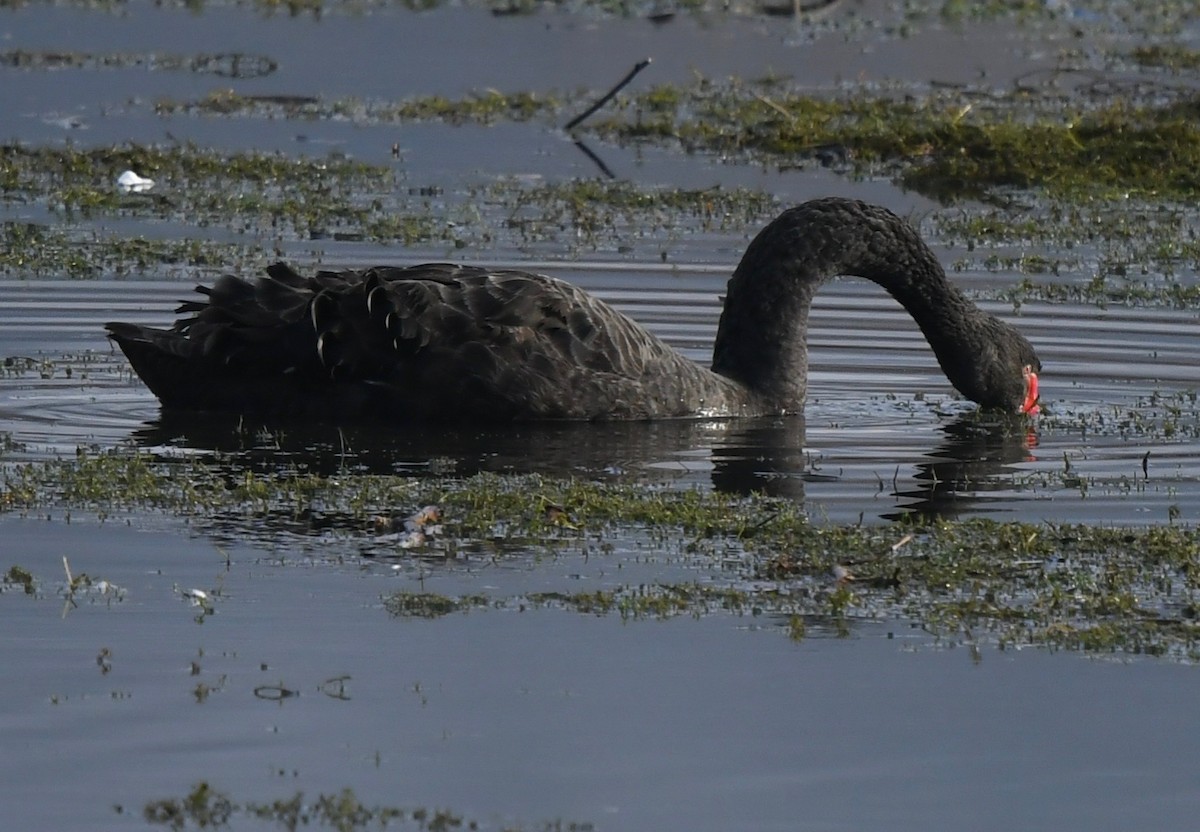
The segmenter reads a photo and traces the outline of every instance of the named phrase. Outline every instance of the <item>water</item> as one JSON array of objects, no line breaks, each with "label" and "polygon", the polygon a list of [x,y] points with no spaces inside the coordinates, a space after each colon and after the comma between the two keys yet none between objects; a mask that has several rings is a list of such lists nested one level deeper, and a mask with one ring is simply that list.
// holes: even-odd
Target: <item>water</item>
[{"label": "water", "polygon": [[[1048,415],[1028,428],[1008,420],[979,418],[973,406],[956,398],[922,337],[901,308],[880,289],[862,281],[841,280],[822,290],[811,320],[810,395],[804,420],[692,421],[643,425],[477,428],[413,427],[401,431],[291,426],[286,451],[330,471],[349,459],[378,471],[428,472],[430,460],[450,460],[456,473],[492,470],[583,476],[649,476],[740,493],[756,490],[802,499],[814,520],[880,522],[914,512],[951,518],[975,514],[1057,522],[1151,523],[1165,521],[1176,506],[1184,520],[1194,520],[1200,479],[1200,449],[1194,417],[1166,417],[1167,405],[1150,406],[1156,395],[1169,403],[1200,386],[1200,347],[1193,335],[1194,313],[1117,307],[1111,309],[1025,304],[1018,318],[997,303],[985,307],[1016,322],[1038,348],[1045,366],[1041,388]],[[28,357],[36,361],[0,389],[0,429],[23,447],[14,459],[73,453],[76,447],[132,444],[165,452],[169,447],[234,452],[244,445],[236,419],[162,420],[155,400],[101,335],[103,321],[115,319],[165,325],[189,289],[177,282],[26,281],[0,283],[0,355]],[[611,264],[600,268],[558,267],[553,271],[596,292],[699,361],[709,354],[725,276],[712,269],[653,271]],[[1132,412],[1176,424],[1176,431],[1118,427]]]},{"label": "water", "polygon": [[[999,651],[966,633],[937,640],[899,620],[850,620],[844,632],[815,621],[796,643],[770,618],[722,613],[652,622],[519,605],[529,592],[587,592],[676,581],[723,585],[734,579],[706,559],[667,558],[632,532],[614,533],[609,553],[517,551],[498,559],[363,558],[359,540],[224,518],[181,519],[144,510],[100,518],[53,509],[32,515],[0,510],[0,569],[21,565],[37,578],[39,594],[1,591],[0,798],[7,828],[143,829],[142,806],[207,781],[238,801],[264,801],[352,788],[364,803],[451,809],[490,827],[579,821],[603,829],[1191,829],[1200,806],[1193,667],[1119,656],[1101,660],[1039,650]],[[1192,394],[1200,384],[1196,313],[1158,308],[983,304],[1023,329],[1042,355],[1044,416],[1033,425],[983,418],[955,396],[905,312],[873,284],[841,279],[822,289],[811,319],[811,383],[805,419],[388,431],[298,425],[264,440],[234,419],[167,419],[101,333],[105,320],[168,324],[193,275],[181,280],[0,280],[0,432],[10,437],[8,464],[73,456],[78,448],[137,447],[162,455],[223,453],[228,464],[264,471],[299,461],[315,469],[430,473],[527,472],[778,495],[797,501],[815,522],[888,525],[911,515],[1139,525],[1197,521],[1200,456]],[[0,10],[0,50],[269,57],[278,69],[251,78],[145,68],[0,69],[5,139],[44,147],[193,141],[198,147],[321,155],[331,150],[383,164],[400,143],[405,184],[437,184],[455,199],[497,176],[556,181],[600,172],[561,132],[542,124],[459,127],[154,114],[155,99],[194,100],[214,90],[385,99],[480,90],[602,89],[649,54],[648,83],[784,73],[819,88],[900,80],[1006,83],[1049,62],[1069,30],[919,26],[911,38],[893,36],[904,11],[886,2],[845,3],[813,28],[778,18],[679,15],[668,25],[566,12],[495,18],[485,9],[453,6],[422,13],[375,6],[292,17],[214,3],[195,10],[133,2],[106,10],[40,3]],[[102,235],[231,239],[279,249],[302,265],[459,259],[547,271],[593,290],[699,361],[709,356],[725,280],[755,228],[643,236],[595,251],[505,239],[460,252],[427,245],[408,250],[350,241],[279,239],[128,217],[59,217],[43,205],[0,202],[0,219],[55,224]],[[851,181],[822,169],[771,170],[655,149],[593,147],[617,176],[643,183],[768,190],[786,204],[829,193],[861,197],[919,217],[933,205],[880,181]],[[399,590],[495,598],[495,607],[430,619],[390,617],[382,599]],[[1016,283],[1016,274],[959,272],[952,279],[979,296]],[[67,601],[64,556],[72,570],[106,582]],[[211,615],[188,600],[195,588],[209,594]],[[236,816],[233,829],[272,828]]]}]

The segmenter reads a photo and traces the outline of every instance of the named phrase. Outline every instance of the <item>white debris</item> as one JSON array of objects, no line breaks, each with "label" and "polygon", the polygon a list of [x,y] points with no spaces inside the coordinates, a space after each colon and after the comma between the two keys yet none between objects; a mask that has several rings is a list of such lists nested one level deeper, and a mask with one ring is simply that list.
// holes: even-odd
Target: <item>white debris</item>
[{"label": "white debris", "polygon": [[205,606],[210,603],[208,593],[202,590],[193,588],[193,589],[180,590],[181,597],[189,601],[195,606]]},{"label": "white debris", "polygon": [[155,185],[154,180],[143,177],[131,170],[126,170],[117,178],[117,187],[123,193],[140,193],[148,191]]}]

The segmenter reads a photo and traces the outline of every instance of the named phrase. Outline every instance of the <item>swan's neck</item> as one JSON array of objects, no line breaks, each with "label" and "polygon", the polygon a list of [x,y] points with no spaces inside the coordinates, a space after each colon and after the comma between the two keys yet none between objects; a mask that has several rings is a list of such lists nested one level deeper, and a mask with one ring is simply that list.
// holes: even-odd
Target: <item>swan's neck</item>
[{"label": "swan's neck", "polygon": [[808,368],[807,335],[809,312],[813,298],[823,282],[836,275],[862,276],[882,286],[906,308],[922,330],[949,375],[956,353],[967,348],[971,326],[982,313],[947,281],[938,260],[910,226],[885,209],[841,200],[819,200],[790,209],[765,228],[751,243],[727,287],[725,305],[714,346],[713,371],[736,380],[767,400],[779,413],[803,410]]}]

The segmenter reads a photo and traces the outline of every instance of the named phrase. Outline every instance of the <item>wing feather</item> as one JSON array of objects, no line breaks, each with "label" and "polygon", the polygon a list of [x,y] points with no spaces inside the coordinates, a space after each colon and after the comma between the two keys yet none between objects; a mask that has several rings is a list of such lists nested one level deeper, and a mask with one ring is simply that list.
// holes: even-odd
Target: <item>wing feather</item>
[{"label": "wing feather", "polygon": [[[172,343],[171,353],[188,356],[195,372],[217,374],[227,383],[240,382],[248,389],[261,380],[264,397],[281,376],[297,383],[358,385],[380,410],[424,418],[536,418],[637,417],[646,408],[664,408],[653,399],[674,393],[647,391],[647,384],[662,386],[662,362],[688,362],[652,335],[599,299],[567,283],[538,274],[442,264],[346,271],[322,271],[305,278],[283,264],[275,264],[254,282],[226,275],[201,292],[205,299],[184,302],[172,333],[156,330],[158,339],[171,333],[191,346]],[[167,404],[171,379],[146,380]]]}]

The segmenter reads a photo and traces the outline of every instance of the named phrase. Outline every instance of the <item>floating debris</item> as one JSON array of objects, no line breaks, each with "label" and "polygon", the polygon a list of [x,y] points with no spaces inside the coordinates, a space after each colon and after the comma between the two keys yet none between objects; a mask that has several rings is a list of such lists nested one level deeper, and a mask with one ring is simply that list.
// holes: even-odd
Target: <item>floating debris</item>
[{"label": "floating debris", "polygon": [[381,535],[380,540],[390,542],[403,549],[417,548],[423,546],[442,533],[440,522],[444,513],[439,505],[431,504],[423,507],[407,517],[380,515],[373,517],[371,523],[374,530]]},{"label": "floating debris", "polygon": [[117,187],[123,193],[142,193],[150,190],[155,184],[154,180],[143,177],[131,170],[126,170],[117,178]]},{"label": "floating debris", "polygon": [[442,518],[442,510],[440,506],[431,504],[423,507],[404,520],[404,530],[411,531],[425,530],[430,533],[435,533],[434,530],[440,530],[440,526],[436,525],[440,523]]},{"label": "floating debris", "polygon": [[372,518],[372,525],[376,532],[387,533],[403,531],[408,532],[418,532],[423,531],[433,534],[440,532],[439,524],[442,518],[442,510],[439,505],[427,505],[406,517],[383,515],[378,515]]},{"label": "floating debris", "polygon": [[578,527],[564,506],[559,505],[547,502],[544,508],[543,515],[544,522],[565,527],[571,529],[578,529]]},{"label": "floating debris", "polygon": [[194,589],[182,590],[180,592],[181,597],[191,600],[197,606],[209,601],[208,593],[202,590]]},{"label": "floating debris", "polygon": [[62,116],[57,114],[50,114],[43,117],[42,121],[47,125],[67,130],[87,129],[87,125],[82,117],[75,115]]},{"label": "floating debris", "polygon": [[428,543],[429,537],[424,531],[418,530],[413,530],[402,533],[398,533],[393,536],[394,540],[396,546],[403,549],[418,548]]},{"label": "floating debris", "polygon": [[262,685],[255,688],[253,693],[256,698],[272,701],[282,701],[285,699],[299,696],[299,691],[287,688],[281,685]]},{"label": "floating debris", "polygon": [[194,588],[188,589],[183,589],[175,585],[175,591],[179,594],[180,598],[189,602],[191,606],[199,609],[198,620],[200,620],[215,612],[214,604],[212,596],[207,592],[203,590]]}]

